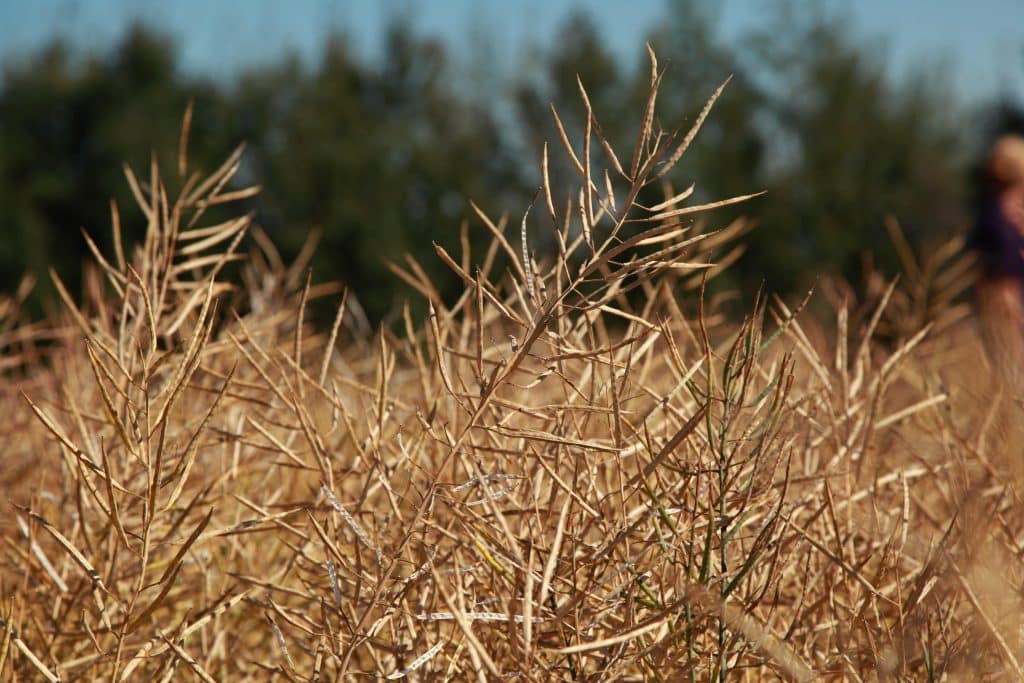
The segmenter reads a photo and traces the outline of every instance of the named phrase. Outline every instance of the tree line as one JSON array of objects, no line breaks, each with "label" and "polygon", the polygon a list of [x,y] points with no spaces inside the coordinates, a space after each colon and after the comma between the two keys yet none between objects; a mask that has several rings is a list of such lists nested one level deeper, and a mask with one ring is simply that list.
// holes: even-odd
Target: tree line
[{"label": "tree line", "polygon": [[[264,187],[248,206],[287,260],[296,254],[314,227],[322,237],[311,262],[316,280],[339,279],[353,286],[371,319],[385,318],[408,293],[385,265],[410,253],[436,281],[443,294],[459,287],[434,254],[432,243],[458,244],[460,222],[473,219],[469,199],[491,215],[521,215],[540,180],[539,153],[545,141],[558,145],[549,107],[553,102],[574,140],[586,125],[577,79],[583,84],[608,140],[631,148],[650,75],[645,60],[620,61],[591,17],[579,12],[557,34],[560,42],[537,51],[528,66],[505,73],[499,93],[474,93],[452,76],[464,68],[445,45],[398,22],[391,27],[380,59],[371,62],[352,53],[341,33],[327,42],[319,60],[309,65],[292,56],[225,82],[182,73],[177,46],[157,28],[136,25],[112,50],[80,56],[62,41],[5,66],[0,90],[0,204],[6,234],[0,242],[0,290],[13,290],[26,271],[39,276],[35,307],[45,309],[49,265],[74,287],[86,250],[82,227],[103,246],[109,246],[109,198],[118,202],[127,239],[138,239],[144,227],[121,174],[122,161],[144,175],[154,152],[172,178],[182,114],[193,103],[190,154],[193,165],[211,171],[237,143],[248,143],[240,180]],[[758,223],[729,278],[748,291],[764,281],[770,289],[788,295],[809,286],[823,271],[858,278],[866,252],[895,269],[896,257],[886,247],[884,216],[895,215],[914,245],[927,245],[964,229],[970,220],[970,163],[982,137],[1022,121],[1019,104],[1008,100],[962,106],[940,70],[923,68],[917,77],[894,82],[874,47],[849,38],[841,17],[787,12],[782,5],[773,21],[734,42],[718,36],[706,3],[676,0],[647,38],[666,68],[659,105],[664,130],[686,125],[727,77],[730,82],[683,164],[667,179],[679,189],[696,182],[696,197],[718,198],[766,190],[760,199],[716,216],[723,223],[743,213]],[[484,228],[475,224],[469,233],[486,239]],[[556,164],[554,175],[574,172]]]}]

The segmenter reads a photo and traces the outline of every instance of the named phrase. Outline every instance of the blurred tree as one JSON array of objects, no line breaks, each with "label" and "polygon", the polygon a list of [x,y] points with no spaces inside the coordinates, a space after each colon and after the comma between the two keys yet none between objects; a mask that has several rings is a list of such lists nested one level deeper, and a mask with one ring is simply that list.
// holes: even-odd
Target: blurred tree
[{"label": "blurred tree", "polygon": [[[705,0],[670,0],[665,17],[648,38],[667,73],[659,97],[660,125],[667,131],[688,128],[711,94],[727,78],[732,78],[690,150],[669,177],[678,189],[695,181],[697,198],[714,199],[765,190],[767,195],[749,204],[717,212],[712,218],[717,228],[742,213],[753,217],[760,226],[746,238],[750,249],[731,273],[750,292],[764,280],[774,290],[792,295],[811,285],[820,274],[836,272],[858,280],[864,251],[878,251],[882,266],[895,271],[896,262],[883,226],[886,214],[896,215],[915,243],[938,242],[965,224],[964,137],[959,132],[955,99],[940,74],[929,73],[900,84],[889,82],[875,50],[849,40],[842,15],[811,11],[794,3],[777,2],[774,20],[734,45],[725,43],[715,30],[717,5]],[[586,15],[576,15],[558,33],[565,38],[548,57],[546,80],[521,84],[517,96],[525,127],[551,141],[558,140],[546,104],[554,101],[574,140],[580,140],[584,121],[574,77],[579,73],[607,136],[628,150],[649,79],[646,61],[628,73],[605,49],[606,42]]]},{"label": "blurred tree", "polygon": [[[638,103],[628,74],[619,66],[590,16],[577,10],[557,32],[561,39],[551,51],[539,51],[539,69],[522,68],[520,77],[513,87],[513,95],[519,119],[519,126],[531,164],[529,172],[535,183],[540,183],[540,161],[544,142],[549,144],[550,173],[554,192],[576,186],[578,175],[565,154],[552,114],[552,106],[557,111],[577,154],[581,159],[586,118],[578,84],[583,84],[603,133],[621,157],[630,151],[637,132],[628,128]],[[595,140],[592,149],[594,170],[612,167]],[[544,230],[537,239],[553,247],[554,237]],[[564,179],[575,179],[573,184],[564,183]],[[565,201],[566,197],[554,197],[555,201]]]},{"label": "blurred tree", "polygon": [[748,39],[748,59],[764,68],[759,82],[768,128],[777,137],[765,140],[776,163],[763,167],[759,182],[768,192],[761,211],[762,228],[753,235],[745,268],[766,273],[773,288],[787,291],[808,286],[818,274],[835,270],[854,280],[859,274],[862,252],[875,251],[890,272],[897,268],[883,225],[885,214],[894,214],[915,243],[936,243],[965,225],[964,137],[960,133],[959,111],[941,73],[926,73],[899,85],[886,79],[879,49],[850,42],[841,16],[803,13],[785,4],[776,21]]},{"label": "blurred tree", "polygon": [[34,58],[6,68],[0,95],[0,206],[4,207],[5,236],[0,242],[0,287],[11,288],[26,269],[39,276],[41,292],[50,292],[46,268],[52,265],[75,288],[79,263],[85,244],[78,231],[84,227],[102,244],[109,244],[109,198],[114,197],[125,212],[127,238],[142,233],[120,170],[124,161],[145,175],[151,150],[162,150],[172,161],[181,115],[190,96],[204,101],[213,97],[213,92],[201,84],[184,85],[176,72],[174,48],[168,41],[136,26],[110,56],[76,59],[63,44],[56,43]]},{"label": "blurred tree", "polygon": [[488,109],[459,100],[446,80],[446,56],[440,43],[416,38],[406,26],[394,26],[389,35],[383,64],[361,65],[347,51],[341,35],[331,39],[319,64],[310,69],[294,58],[244,75],[234,89],[184,78],[177,72],[175,48],[165,39],[136,26],[111,55],[75,60],[60,42],[36,57],[7,68],[0,96],[0,206],[5,207],[6,237],[0,244],[0,287],[11,290],[27,268],[41,279],[40,297],[50,296],[46,268],[52,264],[74,290],[86,245],[77,230],[84,226],[102,245],[109,244],[109,196],[119,200],[127,239],[140,238],[142,229],[120,170],[127,161],[144,180],[152,149],[161,158],[165,182],[173,181],[181,117],[190,98],[196,99],[189,153],[193,168],[210,171],[241,140],[250,142],[242,171],[245,181],[261,183],[266,190],[249,204],[287,258],[294,257],[312,227],[323,228],[323,241],[312,262],[318,279],[340,279],[355,286],[372,319],[394,309],[399,288],[382,259],[399,260],[408,251],[418,258],[444,294],[452,294],[457,284],[449,270],[438,266],[430,240],[456,244],[459,221],[468,214],[467,196],[497,214],[502,197],[524,195],[502,135]]},{"label": "blurred tree", "polygon": [[585,124],[585,111],[581,102],[578,81],[583,84],[596,114],[610,137],[623,132],[622,127],[636,101],[623,90],[628,86],[627,76],[606,46],[606,41],[589,15],[576,10],[557,31],[561,39],[549,53],[542,53],[541,78],[524,78],[517,84],[516,94],[524,130],[537,144],[548,137],[545,133],[554,131],[550,107],[554,105],[567,128],[581,133]]},{"label": "blurred tree", "polygon": [[[697,183],[696,196],[711,200],[763,190],[757,181],[763,162],[763,132],[757,127],[762,111],[762,100],[739,61],[737,51],[724,45],[716,30],[715,4],[700,0],[673,0],[667,4],[667,16],[648,38],[659,58],[667,68],[659,101],[666,130],[681,129],[684,134],[704,107],[708,99],[726,79],[730,80],[700,132],[672,176],[680,184]],[[760,204],[743,207],[739,211],[757,214],[760,210]],[[636,80],[646,81],[646,73]],[[633,87],[639,92],[641,87],[639,83]]]},{"label": "blurred tree", "polygon": [[[549,50],[537,50],[510,81],[509,99],[473,101],[456,84],[445,46],[414,34],[407,23],[392,26],[379,62],[360,62],[340,35],[330,40],[319,62],[309,66],[295,56],[245,73],[232,85],[188,78],[178,72],[176,47],[160,36],[136,26],[110,54],[77,56],[59,43],[26,60],[6,66],[0,89],[0,196],[5,232],[0,244],[0,288],[12,289],[26,268],[42,276],[51,264],[73,285],[85,245],[77,231],[82,225],[103,244],[109,239],[108,196],[118,198],[129,240],[143,229],[120,173],[125,160],[143,177],[153,150],[161,156],[165,182],[179,182],[174,164],[181,116],[189,99],[196,99],[190,147],[193,168],[210,171],[240,140],[250,142],[240,175],[265,189],[249,206],[289,260],[315,226],[324,233],[313,259],[315,277],[351,283],[374,320],[394,310],[405,292],[382,264],[412,252],[446,296],[458,291],[460,283],[435,259],[431,240],[454,246],[471,198],[495,217],[505,210],[519,216],[540,175],[535,160],[545,139],[551,144],[552,174],[557,179],[576,174],[563,159],[548,105],[554,102],[579,152],[585,120],[576,85],[578,73],[607,138],[623,157],[632,150],[650,74],[645,53],[620,62],[589,15],[577,12],[558,30],[559,41]],[[716,5],[708,0],[669,0],[664,18],[648,37],[667,71],[659,99],[659,125],[666,131],[687,129],[716,88],[729,76],[733,78],[689,152],[667,178],[678,189],[696,181],[698,201],[766,190],[764,198],[712,214],[714,228],[745,212],[760,223],[732,277],[750,289],[766,278],[771,289],[792,294],[830,270],[856,279],[864,250],[889,254],[882,218],[892,212],[918,244],[946,236],[966,221],[965,138],[956,120],[959,110],[940,72],[898,82],[886,78],[881,50],[849,39],[841,17],[780,0],[772,20],[738,41],[726,41],[716,30]],[[610,167],[598,145],[592,146],[595,169]],[[1008,101],[1001,110],[1005,122],[1021,111]],[[487,237],[474,218],[472,236]]]},{"label": "blurred tree", "polygon": [[458,223],[469,214],[469,198],[496,213],[505,197],[522,193],[506,143],[489,110],[460,100],[448,84],[446,56],[440,43],[416,38],[407,26],[395,25],[388,35],[385,62],[369,67],[359,64],[347,51],[340,36],[330,41],[320,66],[310,73],[295,62],[245,77],[238,88],[239,114],[247,124],[240,132],[254,143],[250,151],[253,171],[265,188],[257,202],[259,219],[286,252],[294,254],[310,227],[323,228],[323,243],[312,261],[319,279],[341,279],[353,285],[372,318],[379,318],[397,306],[395,279],[384,266],[384,259],[400,262],[407,252],[417,258],[443,294],[452,294],[459,283],[434,255],[431,241],[457,245]]},{"label": "blurred tree", "polygon": [[[658,97],[656,125],[681,140],[715,91],[730,75],[734,78],[679,165],[666,178],[678,191],[694,182],[696,201],[718,199],[757,191],[762,145],[755,123],[759,109],[756,92],[747,84],[732,53],[716,40],[711,4],[697,0],[677,0],[667,4],[667,16],[648,37],[664,74]],[[557,32],[564,39],[546,56],[542,78],[524,79],[516,89],[517,101],[530,146],[538,156],[544,139],[552,146],[552,173],[556,179],[578,176],[560,152],[561,144],[548,104],[554,104],[580,158],[586,121],[576,76],[584,86],[603,134],[612,145],[623,164],[629,164],[650,86],[650,63],[646,51],[640,50],[633,64],[620,64],[606,47],[607,42],[589,16],[577,12]],[[723,210],[712,215],[713,228],[722,227],[743,212],[758,212],[753,204],[733,210]],[[594,171],[600,173],[613,167],[595,140],[591,150]],[[663,199],[664,188],[652,184],[639,198],[649,206]],[[730,271],[720,285],[726,287],[737,282]]]}]

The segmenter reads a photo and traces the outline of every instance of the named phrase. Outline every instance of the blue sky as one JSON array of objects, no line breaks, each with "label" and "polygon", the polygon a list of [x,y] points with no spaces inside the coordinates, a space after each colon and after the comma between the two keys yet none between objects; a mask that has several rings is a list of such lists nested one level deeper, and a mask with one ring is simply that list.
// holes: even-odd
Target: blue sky
[{"label": "blue sky", "polygon": [[[230,2],[226,0],[0,0],[0,62],[39,48],[57,35],[67,37],[79,48],[104,48],[116,42],[130,21],[141,18],[176,37],[180,50],[186,71],[228,78],[247,66],[274,61],[290,50],[312,60],[319,54],[324,37],[341,28],[361,54],[372,56],[380,46],[382,31],[392,16],[409,14],[422,32],[441,36],[457,50],[469,44],[474,28],[491,37],[493,52],[511,65],[522,62],[529,45],[547,47],[557,40],[557,27],[575,7],[589,10],[612,49],[625,56],[640,55],[645,33],[663,14],[664,0],[599,1],[515,0],[436,0],[417,2],[410,0],[311,0]],[[916,65],[941,63],[951,68],[950,81],[965,100],[985,100],[1002,93],[1024,102],[1024,0],[820,0],[807,0],[795,6],[843,12],[850,19],[850,31],[884,50],[894,77],[906,77]],[[722,0],[718,6],[718,28],[726,37],[739,35],[762,20],[773,5],[772,0]]]}]

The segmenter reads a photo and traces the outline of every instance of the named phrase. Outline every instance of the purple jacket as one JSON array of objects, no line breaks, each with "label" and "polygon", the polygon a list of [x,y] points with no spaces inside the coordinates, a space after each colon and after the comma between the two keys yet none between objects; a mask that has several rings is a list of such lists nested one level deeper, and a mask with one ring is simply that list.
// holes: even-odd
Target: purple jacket
[{"label": "purple jacket", "polygon": [[989,198],[982,202],[969,242],[970,246],[979,252],[983,273],[986,278],[1012,277],[1024,281],[1024,238],[995,198]]}]

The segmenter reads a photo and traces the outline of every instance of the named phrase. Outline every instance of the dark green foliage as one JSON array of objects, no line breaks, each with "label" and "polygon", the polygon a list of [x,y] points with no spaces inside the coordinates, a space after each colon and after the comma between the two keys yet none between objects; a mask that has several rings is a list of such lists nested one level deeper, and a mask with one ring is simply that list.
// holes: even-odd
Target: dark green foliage
[{"label": "dark green foliage", "polygon": [[[575,81],[578,73],[609,142],[618,149],[630,149],[649,76],[645,58],[622,64],[606,46],[605,29],[579,13],[558,33],[562,39],[508,79],[507,99],[478,101],[458,85],[446,48],[399,25],[390,30],[381,62],[365,63],[350,53],[341,35],[329,41],[318,64],[306,65],[294,57],[248,72],[231,84],[198,80],[178,72],[176,47],[148,29],[136,28],[111,53],[75,57],[60,43],[19,63],[7,64],[0,90],[0,201],[5,232],[0,244],[0,289],[12,290],[26,270],[40,277],[35,306],[52,297],[44,268],[52,264],[74,290],[86,245],[78,230],[83,227],[104,247],[109,244],[109,197],[130,208],[119,169],[125,161],[144,179],[153,149],[169,182],[184,181],[173,172],[182,115],[189,100],[195,101],[190,150],[192,167],[208,172],[236,144],[248,142],[240,179],[266,188],[249,206],[289,261],[315,228],[323,234],[312,261],[315,280],[338,279],[352,285],[373,320],[394,311],[407,292],[383,263],[412,254],[446,295],[458,285],[432,252],[431,240],[454,247],[471,198],[490,215],[520,216],[540,179],[539,168],[524,168],[519,158],[536,158],[544,141],[560,146],[548,105],[555,102],[571,138],[580,141],[586,121]],[[965,225],[965,140],[952,97],[935,74],[897,85],[886,79],[874,46],[857,44],[844,37],[842,18],[805,17],[782,6],[775,21],[732,45],[716,34],[710,3],[675,0],[649,38],[667,69],[657,125],[667,133],[687,129],[716,88],[730,75],[732,79],[684,161],[666,178],[678,192],[699,177],[695,201],[767,190],[763,199],[711,215],[714,228],[744,213],[757,220],[745,257],[725,276],[752,291],[766,278],[768,289],[792,294],[828,271],[858,278],[864,252],[877,252],[888,266],[883,217],[897,215],[913,243],[937,241]],[[142,233],[141,215],[125,207],[126,243]],[[535,249],[540,257],[555,243],[537,217]],[[591,153],[596,179],[612,165],[596,143]],[[657,203],[665,187],[647,187],[640,203]],[[563,160],[551,166],[555,178],[576,172]],[[471,238],[482,243],[485,233],[474,218]]]},{"label": "dark green foliage", "polygon": [[763,228],[752,237],[751,250],[763,259],[765,273],[775,274],[772,285],[784,289],[809,285],[807,263],[825,264],[851,278],[858,276],[864,252],[874,252],[891,273],[896,270],[895,254],[888,248],[883,222],[888,213],[898,218],[914,243],[933,246],[965,226],[965,148],[972,132],[940,74],[922,73],[914,80],[896,87],[884,77],[884,65],[873,48],[850,43],[839,21],[814,21],[802,26],[792,21],[755,41],[754,53],[774,74],[760,90],[772,125],[780,139],[768,157],[779,161],[763,171],[763,185],[770,193],[763,206]]},{"label": "dark green foliage", "polygon": [[[85,226],[104,246],[109,240],[109,198],[117,198],[121,206],[131,206],[120,169],[126,161],[142,172],[149,164],[148,148],[165,151],[170,162],[187,97],[194,97],[204,105],[214,95],[210,88],[182,83],[175,69],[175,51],[168,42],[138,28],[110,55],[91,56],[79,64],[64,45],[56,44],[26,63],[6,68],[0,99],[0,205],[3,209],[4,237],[0,242],[0,282],[5,290],[13,287],[26,269],[48,284],[45,267],[52,265],[72,283],[86,246],[79,229]],[[126,215],[126,239],[142,235],[138,212]]]},{"label": "dark green foliage", "polygon": [[445,77],[448,67],[442,45],[414,38],[406,29],[395,28],[389,36],[386,62],[368,67],[358,64],[338,38],[329,43],[321,63],[311,73],[294,65],[245,77],[237,91],[238,113],[244,123],[240,134],[255,143],[249,154],[254,178],[267,188],[257,201],[259,219],[287,253],[294,254],[305,240],[310,228],[321,228],[324,238],[312,264],[318,279],[340,279],[353,284],[372,317],[379,317],[395,307],[396,281],[384,267],[384,259],[398,261],[411,252],[445,290],[456,283],[428,251],[432,240],[449,243],[456,239],[459,222],[469,214],[469,197],[492,210],[506,191],[517,188],[500,134],[488,110],[457,99]]},{"label": "dark green foliage", "polygon": [[[12,289],[26,268],[46,280],[45,267],[51,263],[72,286],[86,245],[78,230],[83,226],[104,245],[109,239],[108,196],[129,207],[120,168],[125,161],[143,178],[148,175],[149,156],[139,156],[139,150],[154,149],[168,178],[176,178],[174,167],[182,116],[190,98],[196,99],[189,154],[193,166],[209,172],[231,146],[248,142],[241,179],[268,188],[250,203],[258,222],[291,259],[316,227],[324,236],[312,262],[317,279],[339,279],[355,285],[371,318],[380,318],[396,305],[396,279],[385,270],[384,259],[398,260],[412,251],[443,291],[455,283],[450,273],[425,254],[431,240],[456,241],[459,222],[468,215],[468,197],[489,210],[518,186],[498,128],[484,105],[459,101],[444,77],[448,68],[443,48],[397,27],[389,36],[386,62],[362,66],[347,52],[340,37],[330,42],[319,65],[307,69],[294,60],[246,74],[234,88],[187,80],[175,71],[175,50],[160,37],[143,29],[134,30],[113,55],[76,64],[59,44],[25,64],[9,67],[0,100],[0,206],[4,206],[9,235],[0,254],[0,287]],[[142,234],[137,212],[124,216],[126,239]]]}]

